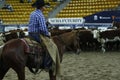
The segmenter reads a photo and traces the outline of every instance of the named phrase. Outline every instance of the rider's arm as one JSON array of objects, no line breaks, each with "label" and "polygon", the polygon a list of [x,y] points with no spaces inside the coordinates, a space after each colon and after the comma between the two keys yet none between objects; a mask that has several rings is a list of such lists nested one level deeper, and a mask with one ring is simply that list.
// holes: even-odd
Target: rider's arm
[{"label": "rider's arm", "polygon": [[46,36],[50,36],[49,33],[48,29],[46,25],[46,22],[44,17],[40,17],[42,18],[39,18],[39,27],[40,33]]}]

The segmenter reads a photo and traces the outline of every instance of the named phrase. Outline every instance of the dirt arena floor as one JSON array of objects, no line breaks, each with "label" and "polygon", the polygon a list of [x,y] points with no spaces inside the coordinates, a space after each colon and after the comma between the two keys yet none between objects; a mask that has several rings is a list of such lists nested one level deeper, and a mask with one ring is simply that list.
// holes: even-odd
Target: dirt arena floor
[{"label": "dirt arena floor", "polygon": [[[61,63],[62,69],[62,73],[61,80],[120,80],[120,52],[108,52],[104,53],[98,52],[83,52],[79,55],[77,55],[73,53],[69,52],[70,53],[65,53],[63,58],[63,62]],[[33,74],[29,72],[29,71],[26,67],[26,80],[49,80],[48,75],[48,73],[44,71],[36,75]],[[13,70],[11,68],[8,73],[6,75],[3,80],[18,80],[17,77],[17,76]]]}]

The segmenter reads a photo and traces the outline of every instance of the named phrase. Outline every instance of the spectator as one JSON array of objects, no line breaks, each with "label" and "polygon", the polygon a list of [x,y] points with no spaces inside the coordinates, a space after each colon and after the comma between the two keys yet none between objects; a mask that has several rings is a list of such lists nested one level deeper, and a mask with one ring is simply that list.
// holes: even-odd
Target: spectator
[{"label": "spectator", "polygon": [[5,4],[2,9],[7,9],[12,12],[14,11],[11,5],[9,4]]}]

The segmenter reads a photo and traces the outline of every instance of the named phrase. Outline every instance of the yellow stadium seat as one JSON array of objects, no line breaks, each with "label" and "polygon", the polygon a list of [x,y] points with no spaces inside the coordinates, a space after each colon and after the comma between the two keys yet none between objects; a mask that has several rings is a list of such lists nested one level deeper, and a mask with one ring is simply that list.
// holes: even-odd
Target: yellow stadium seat
[{"label": "yellow stadium seat", "polygon": [[61,17],[65,16],[69,17],[67,16],[72,17],[78,17],[78,16],[82,17],[90,15],[94,14],[92,13],[103,11],[103,10],[117,7],[120,3],[120,0],[113,0],[115,1],[111,0],[72,0],[68,3],[70,4],[66,4],[68,5],[61,11],[60,12],[56,17]]},{"label": "yellow stadium seat", "polygon": [[[0,18],[2,18],[4,22],[4,24],[23,24],[27,23],[28,24],[29,17],[30,13],[36,8],[32,8],[31,5],[35,0],[32,0],[32,3],[27,3],[26,1],[23,3],[19,3],[19,0],[6,0],[6,4],[7,3],[11,4],[14,10],[14,12],[10,12],[6,9],[0,9]],[[51,0],[45,0],[46,2],[50,2],[51,6],[51,8],[47,9],[46,9],[45,13],[44,13],[46,17],[48,16],[48,12],[50,12],[53,8],[54,7],[60,2],[54,2]]]}]

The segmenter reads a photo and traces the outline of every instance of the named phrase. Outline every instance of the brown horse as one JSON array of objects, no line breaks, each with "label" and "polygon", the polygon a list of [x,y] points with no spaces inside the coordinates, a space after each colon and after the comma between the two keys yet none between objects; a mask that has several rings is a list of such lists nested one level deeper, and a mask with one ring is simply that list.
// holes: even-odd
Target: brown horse
[{"label": "brown horse", "polygon": [[79,43],[80,39],[79,37],[80,33],[79,35],[79,30],[72,30],[74,31],[64,33],[60,35],[58,35],[60,40],[64,43],[67,50],[73,51],[77,54],[79,54],[81,50],[80,47]]},{"label": "brown horse", "polygon": [[[17,73],[18,79],[19,80],[25,80],[25,66],[27,66],[31,72],[35,73],[38,72],[38,69],[44,69],[46,68],[42,65],[45,60],[49,58],[47,58],[46,59],[46,55],[44,58],[44,54],[45,55],[49,53],[43,48],[42,49],[38,48],[40,49],[39,54],[38,52],[30,53],[26,51],[27,44],[26,46],[26,44],[23,40],[19,39],[13,39],[8,41],[7,41],[4,46],[3,49],[2,53],[0,57],[0,80],[2,80],[9,69],[11,68]],[[54,41],[57,45],[59,50],[60,58],[61,60],[59,61],[62,61],[63,52],[62,50],[62,46],[64,49],[64,44],[62,44],[60,40],[56,37],[53,37]],[[50,80],[56,80],[56,75],[53,74],[53,69],[51,69],[51,64],[49,70],[48,68]],[[34,68],[37,70],[33,71],[33,69]],[[48,63],[50,59],[51,61],[51,59],[50,57],[48,61]]]},{"label": "brown horse", "polygon": [[[27,47],[29,46],[25,44],[27,44],[23,39],[17,38],[19,39],[14,39],[7,41],[3,47],[3,48],[0,58],[0,80],[2,80],[9,69],[11,68],[17,73],[18,79],[19,80],[25,80],[25,66],[28,67],[31,72],[36,73],[37,73],[39,69],[46,69],[46,67],[43,66],[43,62],[46,61],[51,62],[52,59],[50,58],[48,53],[46,49],[42,47],[43,48],[39,47],[41,48],[36,47],[35,50],[36,48],[40,49],[37,51],[36,49],[34,53],[30,52],[27,51]],[[78,43],[79,39],[79,34],[77,31],[71,31],[73,32],[69,32],[58,36],[53,36],[52,38],[56,45],[57,45],[59,52],[60,60],[62,63],[62,58],[64,51],[65,47],[71,46],[75,48],[75,49],[79,49],[79,44],[78,46],[79,42]],[[49,76],[50,80],[56,80],[56,75],[54,75],[54,73],[53,68],[50,67],[53,65],[50,65],[47,69],[49,73]],[[47,56],[47,57],[45,56],[46,54]],[[33,69],[34,67],[35,71]]]}]

